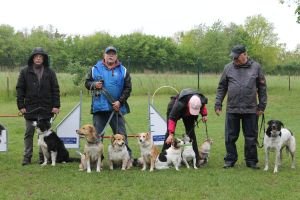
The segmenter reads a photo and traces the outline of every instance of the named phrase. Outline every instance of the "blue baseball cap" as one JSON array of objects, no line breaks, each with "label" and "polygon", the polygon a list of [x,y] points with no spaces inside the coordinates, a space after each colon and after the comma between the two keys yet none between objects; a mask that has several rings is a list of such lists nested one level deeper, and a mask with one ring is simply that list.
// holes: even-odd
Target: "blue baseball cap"
[{"label": "blue baseball cap", "polygon": [[108,53],[110,51],[115,51],[113,52],[117,53],[117,49],[115,47],[111,46],[110,46],[105,49],[105,53]]}]

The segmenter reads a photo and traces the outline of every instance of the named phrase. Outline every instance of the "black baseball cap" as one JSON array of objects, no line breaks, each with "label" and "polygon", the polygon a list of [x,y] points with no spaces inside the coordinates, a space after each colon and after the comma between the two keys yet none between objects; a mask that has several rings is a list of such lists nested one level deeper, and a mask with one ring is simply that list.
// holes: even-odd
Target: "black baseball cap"
[{"label": "black baseball cap", "polygon": [[239,55],[246,52],[246,47],[243,45],[235,45],[232,49],[230,54],[230,58],[231,57],[235,59],[239,57]]}]

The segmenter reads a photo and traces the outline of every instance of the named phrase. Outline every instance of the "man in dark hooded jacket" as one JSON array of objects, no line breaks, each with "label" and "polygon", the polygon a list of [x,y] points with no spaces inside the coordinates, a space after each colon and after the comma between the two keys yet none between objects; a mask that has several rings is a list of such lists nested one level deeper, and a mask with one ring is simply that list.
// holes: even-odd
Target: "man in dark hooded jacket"
[{"label": "man in dark hooded jacket", "polygon": [[[16,87],[17,97],[17,105],[20,112],[24,115],[26,128],[24,139],[24,156],[23,160],[22,165],[27,165],[31,163],[32,154],[33,152],[33,140],[35,128],[33,125],[33,121],[36,121],[40,119],[50,119],[53,115],[59,113],[60,103],[60,93],[59,86],[55,72],[49,67],[49,58],[47,53],[40,47],[36,47],[38,48],[34,48],[28,60],[28,65],[21,70],[18,79]],[[40,162],[42,162],[43,158],[41,150],[40,151]]]}]

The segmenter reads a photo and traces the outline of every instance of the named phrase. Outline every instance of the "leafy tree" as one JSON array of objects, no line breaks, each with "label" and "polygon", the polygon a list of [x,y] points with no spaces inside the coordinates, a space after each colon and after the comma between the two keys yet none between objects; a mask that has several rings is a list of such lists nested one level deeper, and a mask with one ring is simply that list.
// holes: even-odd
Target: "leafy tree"
[{"label": "leafy tree", "polygon": [[248,46],[248,51],[251,57],[252,57],[266,67],[267,70],[270,70],[275,67],[275,66],[278,61],[278,56],[280,52],[281,48],[278,44],[278,39],[277,34],[274,33],[274,29],[273,24],[269,23],[265,18],[260,15],[256,15],[258,16],[247,17],[244,27],[249,36]]}]

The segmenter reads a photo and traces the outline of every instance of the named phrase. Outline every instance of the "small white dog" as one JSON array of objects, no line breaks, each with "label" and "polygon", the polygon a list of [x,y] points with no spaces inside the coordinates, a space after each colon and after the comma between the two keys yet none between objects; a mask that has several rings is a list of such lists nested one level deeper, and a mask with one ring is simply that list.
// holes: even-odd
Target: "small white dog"
[{"label": "small white dog", "polygon": [[283,128],[284,126],[282,122],[278,120],[270,120],[268,123],[268,127],[264,137],[265,160],[265,166],[264,171],[267,171],[269,168],[269,154],[270,150],[275,150],[276,156],[275,160],[274,173],[278,173],[278,166],[280,166],[282,159],[282,151],[285,146],[288,153],[289,152],[292,158],[292,161],[291,168],[295,168],[295,158],[296,146],[296,142],[295,138],[290,130]]},{"label": "small white dog", "polygon": [[141,154],[141,159],[138,159],[142,161],[142,171],[146,170],[148,164],[149,166],[150,164],[150,171],[151,173],[154,169],[155,160],[159,154],[159,150],[158,150],[157,146],[154,145],[152,138],[151,133],[147,132],[148,133],[140,133],[138,139],[138,143],[140,148]]},{"label": "small white dog", "polygon": [[176,138],[176,139],[173,140],[170,147],[166,150],[160,153],[156,160],[155,164],[155,168],[159,170],[164,169],[168,169],[170,165],[173,165],[177,171],[179,171],[179,167],[181,163],[182,159],[181,157],[183,142],[182,140]]},{"label": "small white dog", "polygon": [[108,157],[110,170],[112,170],[114,169],[114,165],[121,165],[123,171],[124,170],[129,169],[131,166],[130,156],[127,148],[125,142],[125,136],[121,134],[114,134],[111,139],[111,143],[108,147]]},{"label": "small white dog", "polygon": [[185,134],[184,136],[183,134],[183,143],[184,143],[183,147],[182,156],[182,160],[185,164],[187,168],[191,168],[190,167],[188,162],[193,161],[193,165],[194,169],[197,169],[196,164],[196,156],[192,146],[192,142],[189,136]]}]

